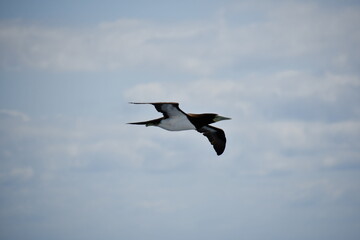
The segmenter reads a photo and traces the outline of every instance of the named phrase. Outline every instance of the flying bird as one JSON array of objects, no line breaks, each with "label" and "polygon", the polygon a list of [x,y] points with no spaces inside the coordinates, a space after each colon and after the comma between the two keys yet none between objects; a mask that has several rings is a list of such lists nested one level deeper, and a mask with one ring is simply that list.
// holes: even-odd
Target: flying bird
[{"label": "flying bird", "polygon": [[145,125],[146,127],[151,126],[155,126],[171,131],[196,130],[206,136],[212,145],[218,155],[220,155],[224,152],[226,144],[226,139],[224,131],[222,129],[211,126],[210,124],[223,120],[230,120],[230,118],[224,117],[214,113],[208,113],[198,114],[186,113],[182,111],[179,107],[179,103],[173,102],[157,102],[147,103],[129,102],[132,104],[150,104],[155,107],[157,111],[162,113],[163,117],[152,120],[140,122],[134,122],[128,124]]}]

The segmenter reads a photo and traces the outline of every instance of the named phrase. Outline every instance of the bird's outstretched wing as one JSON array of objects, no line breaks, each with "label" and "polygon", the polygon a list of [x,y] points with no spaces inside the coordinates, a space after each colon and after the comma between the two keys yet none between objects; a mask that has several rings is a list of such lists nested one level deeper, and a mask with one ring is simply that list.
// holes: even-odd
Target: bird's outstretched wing
[{"label": "bird's outstretched wing", "polygon": [[203,135],[207,137],[210,142],[218,155],[220,155],[224,152],[226,144],[226,139],[225,134],[223,130],[209,125],[207,125],[197,129],[198,132],[203,133]]},{"label": "bird's outstretched wing", "polygon": [[132,104],[151,104],[155,107],[157,111],[162,113],[164,116],[164,118],[166,118],[180,116],[186,115],[179,107],[179,103],[173,102],[151,102],[147,103],[129,102]]}]

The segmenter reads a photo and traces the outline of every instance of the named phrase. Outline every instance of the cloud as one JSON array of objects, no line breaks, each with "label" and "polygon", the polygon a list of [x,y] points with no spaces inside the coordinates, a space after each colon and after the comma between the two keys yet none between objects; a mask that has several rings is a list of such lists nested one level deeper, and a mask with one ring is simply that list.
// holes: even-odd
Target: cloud
[{"label": "cloud", "polygon": [[[236,235],[239,226],[247,226],[248,231],[255,232],[258,227],[258,218],[266,211],[276,218],[275,226],[285,224],[282,214],[294,213],[302,227],[309,218],[298,213],[304,211],[317,219],[327,215],[322,212],[330,209],[357,208],[356,203],[343,204],[350,199],[357,199],[358,186],[351,181],[359,168],[359,122],[353,119],[331,122],[259,118],[255,113],[258,106],[254,94],[264,95],[265,87],[253,88],[251,92],[245,95],[243,101],[251,107],[245,119],[238,111],[243,105],[222,105],[221,111],[233,113],[233,120],[219,125],[225,130],[228,138],[227,150],[221,158],[217,157],[206,138],[194,131],[174,133],[155,128],[144,128],[106,121],[100,117],[93,119],[86,118],[82,119],[69,117],[65,119],[49,118],[45,121],[31,115],[31,121],[11,121],[1,125],[1,188],[7,200],[4,204],[6,210],[0,217],[10,216],[16,221],[25,217],[31,221],[36,221],[38,226],[45,227],[47,236],[70,229],[81,235],[83,226],[94,226],[93,236],[105,232],[110,223],[114,229],[125,229],[121,232],[108,230],[118,236],[128,236],[135,233],[127,229],[140,229],[146,233],[165,225],[169,228],[189,234],[198,232],[188,225],[188,221],[204,230],[211,226],[217,236],[223,234]],[[230,80],[210,88],[207,97],[237,99],[239,91],[253,82],[235,89],[236,84]],[[146,114],[126,112],[128,120],[141,116],[146,120]],[[195,105],[184,102],[190,108],[216,108],[205,104]],[[135,86],[129,92],[134,94],[152,84]],[[201,85],[201,80],[189,85],[189,90],[194,91]],[[161,94],[166,94],[167,90],[162,84],[154,84]],[[23,229],[28,225],[21,221],[17,226]],[[99,223],[98,218],[108,219],[106,224]],[[263,224],[269,223],[269,219],[260,218]],[[176,217],[177,221],[168,221],[170,216]],[[305,96],[309,96],[309,91],[300,91]],[[32,231],[38,232],[40,227],[34,227]],[[223,219],[221,227],[218,223],[219,218]],[[154,108],[148,110],[158,115]],[[8,227],[4,234],[11,233]],[[12,224],[8,219],[7,226]]]},{"label": "cloud", "polygon": [[31,178],[34,174],[32,168],[28,167],[26,168],[16,168],[12,170],[11,169],[10,176],[13,177],[17,178],[26,179],[24,180]]},{"label": "cloud", "polygon": [[186,82],[160,82],[142,83],[135,85],[124,92],[124,98],[128,101],[155,101],[160,99],[176,101],[189,105],[196,108],[188,111],[195,111],[198,104],[204,106],[210,101],[213,106],[226,107],[224,112],[229,115],[236,111],[236,115],[254,118],[254,117],[303,120],[337,121],[355,118],[359,118],[359,106],[347,103],[358,100],[358,90],[360,87],[360,82],[356,75],[350,75],[326,73],[321,75],[316,75],[294,70],[286,70],[268,74],[254,73],[237,78],[201,78],[197,80]]},{"label": "cloud", "polygon": [[30,117],[26,114],[15,110],[1,109],[0,110],[0,114],[5,115],[11,117],[20,119],[22,121],[26,122],[30,120]]},{"label": "cloud", "polygon": [[[122,19],[85,26],[63,27],[19,21],[0,23],[0,68],[15,84],[3,81],[1,90],[5,92],[0,111],[0,143],[1,237],[6,238],[44,238],[55,239],[60,237],[95,239],[163,238],[174,239],[236,239],[240,236],[256,239],[272,238],[327,239],[358,238],[360,147],[360,126],[358,56],[359,31],[355,23],[359,20],[359,9],[311,2],[252,2],[226,2],[213,16],[197,21],[158,22],[135,19]],[[151,106],[131,106],[127,101],[178,101],[185,112],[214,112],[233,118],[213,125],[224,129],[228,140],[225,153],[218,158],[205,137],[195,131],[170,132],[154,127],[132,126],[124,123],[155,118],[161,115]],[[37,93],[34,101],[27,92]]]},{"label": "cloud", "polygon": [[263,18],[259,21],[244,18],[238,22],[232,19],[247,9],[251,12],[255,12],[262,8],[257,5],[249,7],[242,4],[224,7],[221,14],[205,22],[196,22],[171,24],[127,19],[123,19],[112,22],[104,22],[86,29],[68,28],[60,28],[48,26],[41,26],[19,22],[3,22],[0,27],[1,55],[1,65],[2,69],[15,68],[30,68],[61,71],[88,71],[125,69],[135,67],[154,67],[159,69],[164,67],[178,71],[204,75],[213,74],[225,67],[255,65],[259,67],[271,61],[275,64],[286,59],[301,66],[312,64],[322,67],[333,67],[338,70],[345,69],[355,70],[358,66],[355,60],[359,56],[359,52],[351,47],[358,42],[360,35],[354,23],[359,21],[359,8],[345,8],[335,12],[330,8],[307,3],[290,3],[292,4],[275,5],[262,12]]},{"label": "cloud", "polygon": [[[258,174],[269,174],[277,172],[289,173],[301,169],[305,171],[319,169],[340,169],[345,166],[358,166],[358,161],[354,160],[358,158],[359,153],[356,149],[360,127],[359,122],[359,107],[355,104],[348,104],[358,100],[359,82],[356,75],[347,75],[326,73],[322,75],[316,75],[294,70],[287,70],[269,74],[253,74],[235,79],[211,79],[205,78],[186,83],[168,82],[154,82],[135,85],[124,92],[125,99],[129,100],[149,101],[161,99],[170,99],[179,101],[183,110],[187,112],[217,112],[225,116],[233,117],[231,122],[216,124],[224,129],[229,140],[226,154],[233,154],[227,161],[233,158],[248,158],[254,168],[258,169]],[[152,107],[140,109],[149,118],[156,117],[156,112]],[[348,146],[348,150],[341,147]]]}]

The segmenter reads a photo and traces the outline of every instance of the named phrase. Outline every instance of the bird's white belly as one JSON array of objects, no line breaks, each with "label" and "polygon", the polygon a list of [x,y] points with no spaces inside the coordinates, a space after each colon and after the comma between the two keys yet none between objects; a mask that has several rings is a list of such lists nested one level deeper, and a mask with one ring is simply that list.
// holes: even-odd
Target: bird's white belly
[{"label": "bird's white belly", "polygon": [[187,117],[183,116],[185,117],[177,117],[169,118],[162,120],[160,124],[158,126],[164,129],[171,131],[193,130],[196,129],[194,125],[189,121]]}]

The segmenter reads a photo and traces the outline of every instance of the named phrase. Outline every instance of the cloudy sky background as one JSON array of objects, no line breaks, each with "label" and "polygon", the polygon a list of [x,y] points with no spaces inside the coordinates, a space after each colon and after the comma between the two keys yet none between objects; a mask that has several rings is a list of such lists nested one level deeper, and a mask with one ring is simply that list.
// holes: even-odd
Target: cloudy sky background
[{"label": "cloudy sky background", "polygon": [[[65,1],[19,0],[0,1],[0,239],[7,239],[202,239],[359,239],[360,235],[360,18],[359,1]],[[177,101],[185,112],[215,112],[233,119],[215,124],[226,131],[228,143],[224,154],[218,157],[206,138],[194,131],[168,132],[161,129],[128,125],[124,123],[158,118],[160,114],[150,105],[128,105],[128,101]]]}]

